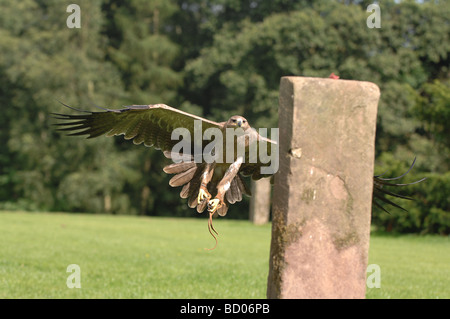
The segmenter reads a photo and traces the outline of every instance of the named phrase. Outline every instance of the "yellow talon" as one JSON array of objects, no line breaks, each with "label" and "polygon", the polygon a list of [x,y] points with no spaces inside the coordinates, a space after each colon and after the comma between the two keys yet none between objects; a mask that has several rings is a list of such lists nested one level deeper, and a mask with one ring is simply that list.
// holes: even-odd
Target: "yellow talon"
[{"label": "yellow talon", "polygon": [[198,204],[200,204],[204,201],[202,200],[208,199],[208,201],[211,197],[211,196],[207,191],[202,188],[200,188],[198,198]]},{"label": "yellow talon", "polygon": [[208,210],[211,214],[213,213],[222,206],[222,205],[219,199],[215,198],[215,199],[209,201],[208,204]]}]

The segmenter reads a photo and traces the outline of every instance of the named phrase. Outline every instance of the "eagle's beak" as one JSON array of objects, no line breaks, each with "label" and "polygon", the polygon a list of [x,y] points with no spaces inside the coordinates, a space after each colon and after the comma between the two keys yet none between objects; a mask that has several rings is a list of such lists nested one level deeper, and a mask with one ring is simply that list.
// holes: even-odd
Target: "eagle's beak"
[{"label": "eagle's beak", "polygon": [[242,119],[237,119],[236,122],[238,127],[241,127],[243,123]]}]

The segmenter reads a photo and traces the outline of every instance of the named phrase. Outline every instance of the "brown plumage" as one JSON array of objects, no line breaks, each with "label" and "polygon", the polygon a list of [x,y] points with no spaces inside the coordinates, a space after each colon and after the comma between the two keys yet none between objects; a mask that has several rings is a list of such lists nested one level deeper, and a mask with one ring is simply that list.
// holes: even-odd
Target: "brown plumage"
[{"label": "brown plumage", "polygon": [[225,163],[227,144],[225,131],[227,128],[242,129],[245,135],[255,138],[257,145],[261,140],[268,144],[269,152],[277,143],[259,135],[256,131],[252,130],[246,119],[240,116],[232,116],[228,121],[219,123],[179,110],[163,104],[147,105],[134,105],[117,110],[107,109],[97,112],[92,112],[75,109],[64,104],[68,108],[82,113],[77,115],[53,113],[56,118],[62,122],[55,124],[62,131],[68,132],[70,136],[87,135],[89,139],[104,135],[108,136],[123,135],[126,140],[132,140],[134,144],[143,144],[148,147],[154,147],[163,151],[166,157],[172,158],[171,152],[179,140],[171,138],[173,131],[177,128],[186,128],[193,138],[195,134],[195,124],[201,123],[201,136],[207,129],[214,128],[219,129],[223,134],[223,153],[216,155],[224,161],[217,163],[195,162],[192,151],[198,146],[202,151],[210,141],[201,139],[201,145],[197,145],[197,141],[192,138],[190,144],[191,154],[176,154],[183,156],[184,160],[179,163],[173,163],[164,167],[164,173],[175,175],[169,180],[169,185],[173,187],[181,187],[180,198],[187,198],[188,206],[195,209],[200,213],[207,209],[209,213],[208,228],[215,239],[217,244],[216,232],[212,224],[212,215],[216,213],[221,216],[225,216],[230,205],[242,200],[244,194],[250,196],[250,192],[241,176],[248,175],[255,179],[270,176],[270,174],[260,174],[260,168],[271,165],[259,162],[251,163],[248,159],[248,141],[244,138],[244,142],[236,142],[245,144],[246,155],[239,159],[235,156],[231,163]]}]

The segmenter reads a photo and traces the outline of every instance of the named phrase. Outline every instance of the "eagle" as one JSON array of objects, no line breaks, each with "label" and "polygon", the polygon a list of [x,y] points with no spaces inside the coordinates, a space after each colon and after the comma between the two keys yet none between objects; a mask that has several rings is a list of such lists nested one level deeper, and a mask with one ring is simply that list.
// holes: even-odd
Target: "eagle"
[{"label": "eagle", "polygon": [[[167,158],[174,162],[162,168],[165,173],[174,175],[168,183],[173,187],[181,187],[180,197],[187,200],[188,206],[200,212],[209,211],[208,230],[215,240],[214,249],[217,245],[217,233],[211,220],[214,214],[225,216],[230,205],[242,201],[243,195],[252,196],[243,177],[250,176],[254,180],[272,176],[277,171],[268,169],[273,163],[258,156],[252,157],[252,149],[259,155],[264,148],[268,154],[272,155],[277,152],[277,142],[259,134],[243,116],[235,115],[223,122],[216,122],[180,110],[164,104],[126,106],[120,109],[101,108],[101,111],[87,111],[74,108],[61,102],[65,106],[80,113],[72,114],[51,113],[59,122],[53,125],[59,126],[58,131],[66,132],[70,136],[87,135],[87,139],[104,135],[108,136],[123,135],[126,140],[132,140],[135,145],[141,144],[161,150]],[[403,177],[414,167],[415,159],[408,172],[399,177],[383,179],[382,175],[374,176],[373,204],[385,210],[376,200],[377,199],[396,207],[402,208],[384,196],[388,195],[406,199],[412,199],[389,191],[384,186],[406,186],[423,180],[407,184],[394,183],[390,181]],[[191,138],[188,144],[184,144],[185,147],[179,147],[180,140],[172,135],[178,129],[183,129]],[[202,138],[209,129],[222,134],[222,139],[216,138],[213,147],[210,140]],[[239,131],[239,134],[227,134],[229,130]],[[207,161],[203,155],[208,155],[211,160]],[[195,138],[196,132],[201,138]],[[239,154],[239,149],[244,150]]]},{"label": "eagle", "polygon": [[[251,161],[249,149],[253,146],[257,153],[260,149],[260,144],[264,142],[267,152],[275,151],[276,142],[261,135],[252,128],[244,117],[237,115],[231,116],[226,122],[215,122],[180,110],[164,104],[126,106],[121,109],[112,109],[102,108],[102,111],[92,112],[77,109],[63,103],[67,107],[83,114],[73,115],[69,114],[51,113],[61,122],[54,124],[60,127],[58,131],[67,131],[69,136],[88,135],[87,138],[93,138],[103,135],[109,136],[124,135],[125,139],[133,141],[136,145],[141,144],[161,150],[167,158],[178,160],[162,169],[165,173],[175,175],[169,180],[169,185],[173,187],[181,187],[180,198],[187,198],[188,206],[195,209],[201,214],[205,209],[209,212],[208,227],[209,231],[216,241],[217,246],[217,232],[213,226],[212,218],[215,213],[221,216],[225,216],[230,205],[242,200],[243,195],[252,196],[242,176],[250,176],[254,181],[274,174],[264,172],[261,168],[270,166],[267,160],[261,161],[259,156]],[[203,137],[209,128],[222,133],[222,145],[215,144],[206,155],[211,155],[212,161],[196,160],[198,156],[203,154],[210,141],[200,138],[192,138],[196,133]],[[188,150],[182,149],[177,152],[172,151],[180,143],[179,139],[173,139],[173,131],[181,128],[192,136]],[[227,130],[237,130],[238,134],[228,135]],[[196,148],[200,150],[200,154],[193,152]],[[226,156],[231,150],[232,156]],[[240,147],[244,152],[239,153]]]}]

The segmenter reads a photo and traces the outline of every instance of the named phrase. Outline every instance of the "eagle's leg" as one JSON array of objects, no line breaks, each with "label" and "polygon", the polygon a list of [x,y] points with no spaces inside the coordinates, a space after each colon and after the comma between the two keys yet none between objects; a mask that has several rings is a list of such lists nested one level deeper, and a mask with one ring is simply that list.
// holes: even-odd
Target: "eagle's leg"
[{"label": "eagle's leg", "polygon": [[200,205],[205,199],[209,201],[211,197],[212,197],[207,188],[207,186],[211,179],[214,171],[213,165],[209,163],[207,164],[206,164],[205,168],[202,173],[201,181],[201,185],[199,190],[198,199],[198,204]]},{"label": "eagle's leg", "polygon": [[222,179],[217,186],[217,194],[214,199],[210,200],[208,203],[208,212],[211,214],[215,213],[216,211],[224,205],[226,205],[224,201],[225,194],[231,186],[232,179],[233,180],[239,171],[240,167],[243,162],[243,158],[239,157],[235,162],[231,164],[224,175]]}]

